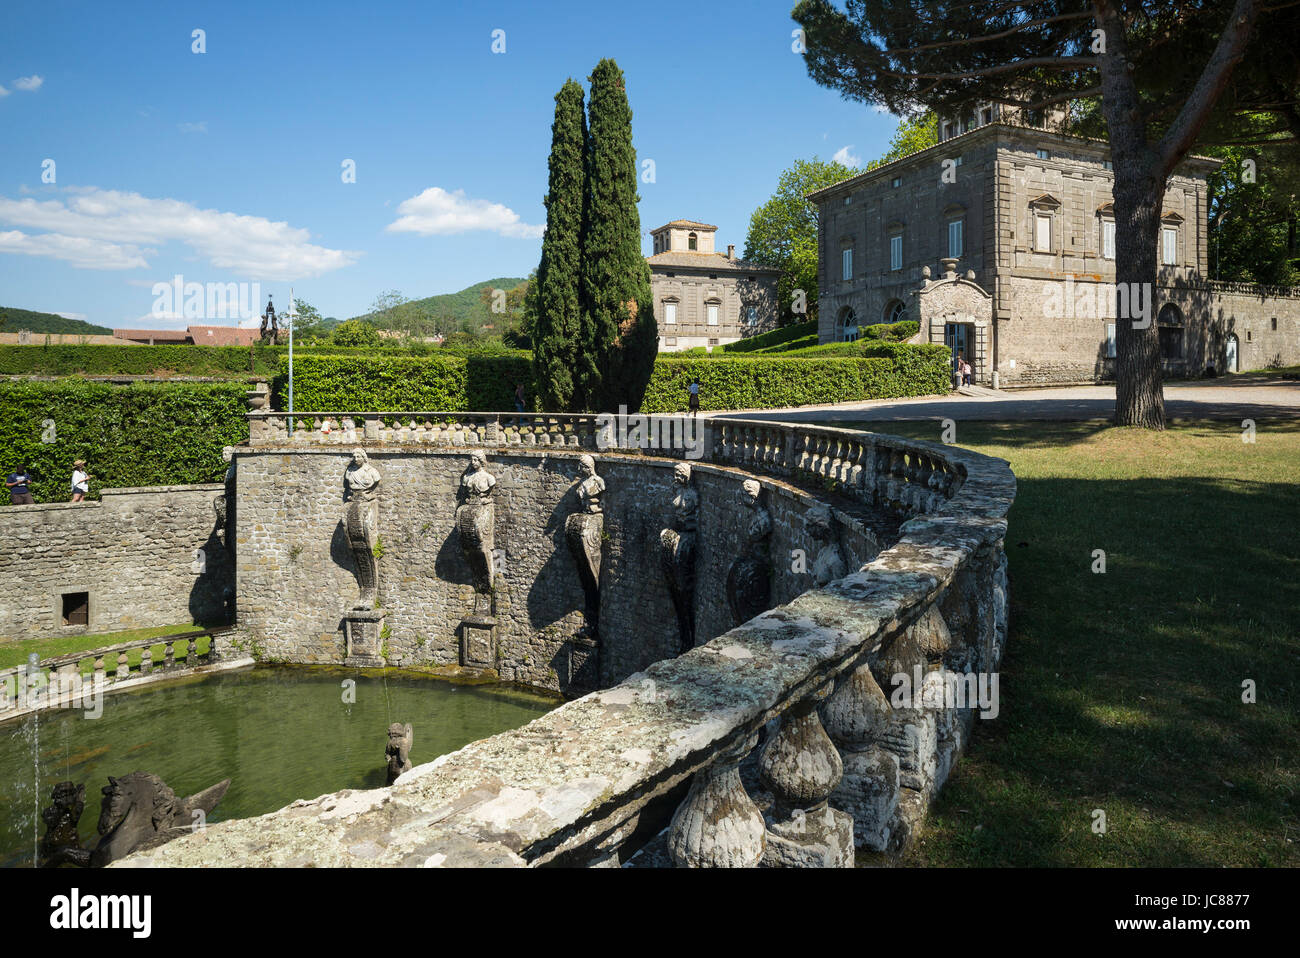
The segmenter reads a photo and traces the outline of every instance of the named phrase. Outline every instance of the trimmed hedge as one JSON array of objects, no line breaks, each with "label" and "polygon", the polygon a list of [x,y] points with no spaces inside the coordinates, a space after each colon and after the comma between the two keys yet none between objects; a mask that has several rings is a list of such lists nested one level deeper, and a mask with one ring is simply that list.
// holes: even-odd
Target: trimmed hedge
[{"label": "trimmed hedge", "polygon": [[[245,386],[239,383],[183,383],[115,385],[71,379],[57,382],[0,381],[0,447],[5,453],[0,468],[6,478],[25,460],[35,478],[31,489],[37,502],[66,502],[71,498],[70,479],[74,459],[87,459],[92,499],[103,488],[184,484],[221,481],[227,467],[221,456],[222,447],[247,442]],[[0,502],[9,503],[9,496],[0,492]]]},{"label": "trimmed hedge", "polygon": [[[149,375],[166,374],[223,378],[272,377],[288,354],[288,346],[212,346],[167,344],[163,345],[100,345],[0,346],[0,375],[31,375],[54,376],[77,375]],[[404,357],[441,354],[465,356],[476,354],[528,357],[528,353],[497,346],[485,348],[445,347],[418,343],[407,346],[367,348],[327,346],[295,346],[295,368],[301,357],[312,355]]]},{"label": "trimmed hedge", "polygon": [[949,351],[944,347],[882,344],[877,347],[895,347],[876,356],[840,357],[729,357],[704,359],[659,357],[641,410],[650,414],[686,410],[690,379],[700,377],[701,410],[718,410],[783,407],[945,393],[950,391]]},{"label": "trimmed hedge", "polygon": [[804,339],[811,335],[815,337],[817,333],[817,320],[813,320],[802,323],[794,324],[721,346],[722,352],[741,353],[767,349],[787,343],[793,340]]},{"label": "trimmed hedge", "polygon": [[[377,356],[372,353],[341,356],[309,355],[295,356],[294,406],[296,410],[330,412],[399,411],[514,411],[514,383],[523,382],[530,401],[535,393],[528,353],[512,352],[507,354],[403,356]],[[276,408],[284,408],[288,365],[287,358],[281,361],[276,379]]]}]

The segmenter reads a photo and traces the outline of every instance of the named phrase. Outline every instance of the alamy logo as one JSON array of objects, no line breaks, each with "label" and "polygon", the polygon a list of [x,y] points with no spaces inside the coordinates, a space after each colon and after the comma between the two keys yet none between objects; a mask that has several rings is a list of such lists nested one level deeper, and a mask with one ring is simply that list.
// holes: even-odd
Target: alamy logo
[{"label": "alamy logo", "polygon": [[1151,283],[1076,283],[1073,274],[1067,274],[1064,283],[1049,283],[1043,297],[1043,313],[1048,318],[1113,318],[1133,320],[1133,329],[1145,329],[1150,326],[1154,291]]},{"label": "alamy logo", "polygon": [[161,282],[153,284],[151,294],[155,297],[151,312],[158,318],[213,319],[235,319],[244,320],[256,318],[259,314],[261,299],[260,283],[211,283],[186,282],[182,274],[175,274],[171,283]]},{"label": "alamy logo", "polygon": [[73,887],[68,895],[56,895],[51,900],[50,928],[59,930],[104,929],[130,929],[136,939],[151,937],[151,895],[81,895],[78,888]]},{"label": "alamy logo", "polygon": [[612,449],[685,449],[685,457],[690,460],[702,459],[704,451],[704,427],[694,417],[628,414],[627,405],[620,405],[618,414],[601,413],[596,418],[598,432],[596,439],[598,450],[605,451]]}]

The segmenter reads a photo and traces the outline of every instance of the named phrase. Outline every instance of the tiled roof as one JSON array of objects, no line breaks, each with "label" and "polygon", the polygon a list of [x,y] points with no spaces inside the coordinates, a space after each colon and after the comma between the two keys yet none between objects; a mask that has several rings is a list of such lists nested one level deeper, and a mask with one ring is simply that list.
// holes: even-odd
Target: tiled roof
[{"label": "tiled roof", "polygon": [[690,228],[716,231],[718,226],[687,220],[674,220],[649,232],[654,233],[667,228]]},{"label": "tiled roof", "polygon": [[751,264],[739,259],[731,260],[724,254],[716,252],[666,251],[646,258],[652,267],[677,267],[716,270],[725,270],[749,272],[780,273],[778,269]]},{"label": "tiled roof", "polygon": [[189,336],[195,344],[224,346],[233,345],[249,345],[260,341],[260,329],[239,327],[202,325],[188,327]]}]

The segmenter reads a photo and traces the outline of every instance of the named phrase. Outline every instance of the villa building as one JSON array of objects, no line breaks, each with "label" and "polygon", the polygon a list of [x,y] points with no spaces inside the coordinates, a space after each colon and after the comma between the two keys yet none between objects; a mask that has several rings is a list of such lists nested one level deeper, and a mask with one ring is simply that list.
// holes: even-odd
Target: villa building
[{"label": "villa building", "polygon": [[725,254],[715,251],[716,226],[679,219],[651,231],[653,253],[647,258],[651,271],[651,286],[661,352],[678,351],[700,346],[718,346],[773,329],[777,326],[777,283],[781,270],[753,265],[735,257],[735,245],[729,245]]},{"label": "villa building", "polygon": [[[996,386],[1113,380],[1115,349],[1115,225],[1108,143],[1055,132],[1050,122],[1031,127],[991,106],[966,119],[941,121],[939,144],[809,194],[819,209],[819,340],[825,342],[857,339],[859,326],[909,319],[921,322],[916,342],[944,343],[971,362],[977,384]],[[1161,211],[1158,285],[1136,302],[1158,326],[1166,376],[1199,376],[1208,370],[1233,371],[1300,362],[1300,289],[1209,280],[1207,176],[1221,161],[1191,155],[1170,176]]]}]

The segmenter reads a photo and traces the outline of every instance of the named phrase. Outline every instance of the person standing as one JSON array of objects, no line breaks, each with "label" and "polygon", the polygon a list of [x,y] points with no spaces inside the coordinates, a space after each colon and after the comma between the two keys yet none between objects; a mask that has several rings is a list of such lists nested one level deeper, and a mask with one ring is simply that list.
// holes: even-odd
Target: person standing
[{"label": "person standing", "polygon": [[76,503],[83,502],[88,492],[88,485],[89,475],[85,470],[87,461],[79,459],[73,462],[74,468],[71,481],[72,491],[72,497],[71,502]]},{"label": "person standing", "polygon": [[29,473],[29,466],[23,462],[16,472],[9,475],[5,485],[9,490],[13,505],[20,505],[35,504],[29,487],[31,479]]},{"label": "person standing", "polygon": [[700,381],[698,377],[694,377],[688,387],[689,398],[688,401],[688,409],[693,417],[697,416],[699,409]]}]

